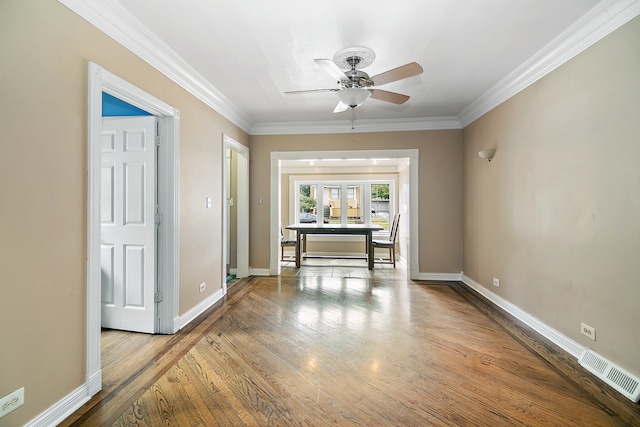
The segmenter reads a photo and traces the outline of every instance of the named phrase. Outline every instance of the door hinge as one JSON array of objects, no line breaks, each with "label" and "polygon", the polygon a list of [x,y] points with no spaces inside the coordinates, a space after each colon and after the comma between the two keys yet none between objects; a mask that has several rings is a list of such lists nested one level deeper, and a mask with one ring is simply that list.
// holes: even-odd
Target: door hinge
[{"label": "door hinge", "polygon": [[159,135],[155,136],[155,144],[156,146],[160,146],[161,144],[161,139]]},{"label": "door hinge", "polygon": [[155,216],[155,224],[158,225],[162,222],[162,214],[158,213],[156,213]]},{"label": "door hinge", "polygon": [[163,297],[162,292],[159,291],[154,294],[154,303],[159,303],[163,301]]}]

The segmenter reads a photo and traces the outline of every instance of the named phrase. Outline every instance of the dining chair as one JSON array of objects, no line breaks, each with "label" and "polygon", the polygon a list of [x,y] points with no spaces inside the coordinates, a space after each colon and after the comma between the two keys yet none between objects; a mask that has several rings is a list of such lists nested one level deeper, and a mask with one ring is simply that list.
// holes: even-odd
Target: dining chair
[{"label": "dining chair", "polygon": [[374,263],[383,264],[392,264],[395,269],[396,265],[396,239],[399,226],[400,214],[395,214],[393,221],[391,230],[388,239],[384,240],[373,240],[373,245],[374,255],[376,248],[382,248],[389,249],[389,258],[374,258]]},{"label": "dining chair", "polygon": [[284,254],[284,248],[287,247],[295,247],[296,245],[296,240],[294,239],[285,239],[284,234],[284,232],[282,226],[280,226],[280,235],[281,257],[281,261],[291,261],[291,259],[285,259]]}]

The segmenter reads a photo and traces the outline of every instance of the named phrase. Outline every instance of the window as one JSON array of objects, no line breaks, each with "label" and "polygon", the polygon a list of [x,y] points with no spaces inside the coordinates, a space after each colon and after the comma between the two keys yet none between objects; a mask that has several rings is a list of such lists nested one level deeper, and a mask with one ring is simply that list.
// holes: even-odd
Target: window
[{"label": "window", "polygon": [[317,181],[312,182],[300,180],[295,180],[295,204],[292,208],[296,215],[295,221],[302,223],[317,223],[319,218],[324,223],[347,224],[370,223],[381,225],[384,229],[380,234],[389,233],[390,221],[395,212],[394,199],[394,191],[395,181],[367,181],[351,182]]},{"label": "window", "polygon": [[316,199],[317,185],[313,184],[304,184],[299,186],[298,197],[298,222],[303,223],[317,223],[316,214],[316,209],[317,203]]}]

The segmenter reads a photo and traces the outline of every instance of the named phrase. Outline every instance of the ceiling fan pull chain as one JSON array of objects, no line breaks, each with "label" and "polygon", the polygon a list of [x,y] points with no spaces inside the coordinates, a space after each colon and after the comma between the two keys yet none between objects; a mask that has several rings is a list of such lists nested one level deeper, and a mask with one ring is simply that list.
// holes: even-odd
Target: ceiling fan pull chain
[{"label": "ceiling fan pull chain", "polygon": [[355,130],[354,126],[355,114],[355,108],[351,108],[352,116],[351,120],[352,122],[352,130]]}]

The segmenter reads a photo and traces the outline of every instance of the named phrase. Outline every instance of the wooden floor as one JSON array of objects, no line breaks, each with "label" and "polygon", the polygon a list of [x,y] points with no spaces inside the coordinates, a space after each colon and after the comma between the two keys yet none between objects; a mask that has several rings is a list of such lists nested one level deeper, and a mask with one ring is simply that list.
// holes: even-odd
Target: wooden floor
[{"label": "wooden floor", "polygon": [[414,282],[398,277],[363,278],[315,274],[251,278],[236,282],[225,299],[174,336],[155,336],[115,331],[103,332],[104,390],[66,420],[61,426],[312,426],[339,425],[406,426],[640,426],[640,408],[583,370],[575,359],[490,304],[459,282]]}]

